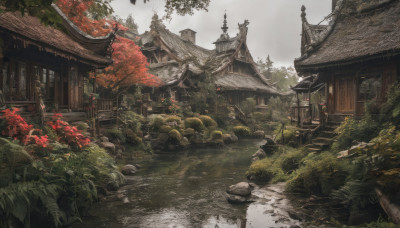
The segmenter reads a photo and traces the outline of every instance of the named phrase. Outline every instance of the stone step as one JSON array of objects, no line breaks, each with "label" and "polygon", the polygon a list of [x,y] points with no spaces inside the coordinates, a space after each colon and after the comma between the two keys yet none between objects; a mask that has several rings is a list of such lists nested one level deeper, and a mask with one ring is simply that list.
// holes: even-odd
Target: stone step
[{"label": "stone step", "polygon": [[342,123],[343,122],[333,121],[328,121],[327,124],[329,126],[340,126]]},{"label": "stone step", "polygon": [[330,145],[333,141],[333,139],[332,138],[318,137],[314,139],[313,138],[312,143],[316,144],[314,143],[323,143],[327,145]]},{"label": "stone step", "polygon": [[321,145],[313,144],[309,144],[305,146],[305,147],[309,149],[313,148],[318,149],[322,149],[322,146]]},{"label": "stone step", "polygon": [[337,134],[336,132],[332,131],[327,131],[326,130],[322,131],[319,135],[320,136],[328,138],[332,138],[336,136]]},{"label": "stone step", "polygon": [[308,151],[311,152],[316,152],[317,153],[322,151],[322,149],[316,148],[308,148]]}]

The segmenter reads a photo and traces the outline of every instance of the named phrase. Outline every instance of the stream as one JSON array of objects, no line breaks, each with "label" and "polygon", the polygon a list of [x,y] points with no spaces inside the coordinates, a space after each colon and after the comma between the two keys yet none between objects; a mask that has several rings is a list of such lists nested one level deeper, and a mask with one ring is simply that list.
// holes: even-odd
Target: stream
[{"label": "stream", "polygon": [[260,187],[256,186],[252,193],[256,200],[252,203],[240,205],[228,203],[226,199],[226,190],[229,186],[246,180],[245,173],[250,164],[251,156],[264,141],[258,140],[242,140],[238,143],[220,148],[201,148],[173,154],[169,153],[155,155],[152,159],[138,163],[141,167],[135,176],[127,177],[127,184],[120,189],[117,197],[102,201],[92,206],[89,212],[89,216],[83,217],[83,223],[72,226],[77,228],[102,227],[112,228],[123,227],[206,227],[214,228],[233,227],[243,228],[248,227],[297,227],[301,224],[288,216],[287,210],[291,208],[289,202],[282,193],[284,188],[283,184],[268,185]]}]

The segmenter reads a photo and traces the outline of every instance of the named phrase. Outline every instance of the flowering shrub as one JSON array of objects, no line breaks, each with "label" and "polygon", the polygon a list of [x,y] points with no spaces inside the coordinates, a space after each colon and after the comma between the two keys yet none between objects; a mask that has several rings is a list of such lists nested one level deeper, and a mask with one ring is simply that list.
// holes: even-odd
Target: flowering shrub
[{"label": "flowering shrub", "polygon": [[33,143],[37,145],[42,148],[46,148],[49,142],[47,134],[46,136],[31,135],[35,132],[42,133],[41,129],[33,129],[33,125],[29,125],[18,113],[19,109],[17,108],[12,109],[14,110],[6,109],[1,112],[4,113],[0,118],[5,119],[7,124],[6,128],[2,131],[2,135],[10,137],[15,140],[19,140],[25,145]]},{"label": "flowering shrub", "polygon": [[10,137],[14,139],[15,140],[19,140],[23,142],[25,142],[28,138],[29,132],[33,129],[33,125],[29,125],[19,114],[18,115],[19,109],[17,108],[12,109],[14,110],[6,109],[1,112],[5,113],[1,117],[1,118],[6,120],[7,128],[2,131],[2,135]]},{"label": "flowering shrub", "polygon": [[91,142],[89,138],[84,136],[75,126],[71,126],[66,122],[62,120],[61,121],[62,114],[56,112],[53,116],[53,120],[48,122],[48,124],[52,129],[56,131],[58,138],[58,142],[63,142],[71,146],[76,146],[79,148],[86,146]]}]

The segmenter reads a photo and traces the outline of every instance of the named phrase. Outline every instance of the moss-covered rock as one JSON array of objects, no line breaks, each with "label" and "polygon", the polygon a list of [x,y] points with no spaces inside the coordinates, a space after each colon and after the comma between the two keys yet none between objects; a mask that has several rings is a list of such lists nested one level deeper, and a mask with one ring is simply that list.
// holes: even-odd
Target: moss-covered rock
[{"label": "moss-covered rock", "polygon": [[210,116],[204,115],[200,115],[199,118],[203,123],[205,127],[210,128],[216,128],[217,126],[216,120],[215,122]]},{"label": "moss-covered rock", "polygon": [[190,117],[192,118],[188,118],[184,120],[184,121],[185,128],[191,128],[195,130],[196,131],[201,131],[205,129],[205,127],[202,121],[201,120],[201,119],[194,117]]},{"label": "moss-covered rock", "polygon": [[195,130],[192,128],[186,128],[185,130],[184,128],[183,135],[188,138],[189,138],[195,134]]},{"label": "moss-covered rock", "polygon": [[163,125],[159,128],[158,132],[163,133],[169,133],[173,128],[171,126]]},{"label": "moss-covered rock", "polygon": [[179,116],[173,115],[172,116],[168,116],[165,121],[165,122],[169,123],[174,122],[176,122],[178,126],[181,122],[181,118]]},{"label": "moss-covered rock", "polygon": [[163,117],[159,116],[157,116],[152,120],[151,125],[151,129],[154,131],[158,131],[160,127],[164,125],[165,121]]},{"label": "moss-covered rock", "polygon": [[249,137],[251,136],[251,132],[250,128],[249,128],[245,126],[236,126],[233,128],[233,132],[234,132],[236,136],[244,138],[242,137]]},{"label": "moss-covered rock", "polygon": [[138,136],[137,135],[135,132],[130,129],[126,129],[125,132],[126,139],[127,143],[134,145],[140,145],[142,142],[142,138]]},{"label": "moss-covered rock", "polygon": [[182,136],[178,130],[174,129],[172,129],[172,130],[168,132],[169,139],[174,142],[180,142],[182,140]]},{"label": "moss-covered rock", "polygon": [[223,135],[222,131],[215,130],[211,132],[211,136],[210,134],[212,140],[221,139],[223,139]]}]

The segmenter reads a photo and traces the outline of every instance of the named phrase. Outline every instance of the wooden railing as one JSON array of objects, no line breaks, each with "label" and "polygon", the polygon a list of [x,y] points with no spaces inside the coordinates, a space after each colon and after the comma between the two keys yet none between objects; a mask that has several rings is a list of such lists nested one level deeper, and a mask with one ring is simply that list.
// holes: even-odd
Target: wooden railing
[{"label": "wooden railing", "polygon": [[245,124],[247,125],[247,121],[246,116],[243,112],[238,106],[234,105],[233,106],[235,111],[235,115],[237,119],[241,121]]},{"label": "wooden railing", "polygon": [[290,112],[291,121],[297,122],[301,125],[304,123],[310,123],[313,121],[321,121],[322,107],[311,104],[311,106],[297,106],[291,107],[291,114]]},{"label": "wooden railing", "polygon": [[112,111],[113,109],[113,100],[111,99],[106,99],[100,98],[102,99],[97,99],[97,110],[102,111]]}]

